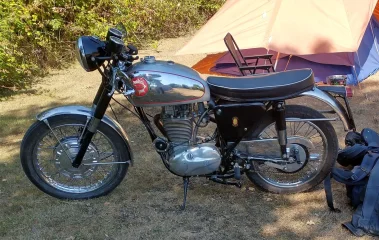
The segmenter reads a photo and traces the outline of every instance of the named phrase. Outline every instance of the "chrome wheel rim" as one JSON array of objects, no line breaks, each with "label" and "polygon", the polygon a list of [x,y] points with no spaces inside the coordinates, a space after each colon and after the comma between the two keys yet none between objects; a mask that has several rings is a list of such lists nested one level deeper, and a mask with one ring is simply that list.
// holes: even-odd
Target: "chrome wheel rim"
[{"label": "chrome wheel rim", "polygon": [[78,140],[81,134],[82,129],[84,129],[84,124],[62,124],[51,129],[55,132],[49,131],[43,135],[36,146],[35,153],[33,160],[33,164],[38,175],[53,188],[69,193],[86,193],[96,190],[109,183],[115,177],[117,170],[117,164],[110,164],[90,165],[94,163],[106,163],[117,162],[117,152],[115,147],[108,137],[99,131],[96,132],[90,144],[79,168],[74,168],[71,164],[77,153],[79,145]]},{"label": "chrome wheel rim", "polygon": [[[253,161],[252,163],[255,171],[265,182],[276,187],[286,188],[297,187],[311,181],[319,174],[325,163],[328,154],[327,149],[327,140],[324,134],[319,127],[312,122],[287,122],[287,137],[299,137],[309,139],[313,144],[314,148],[307,148],[303,146],[308,153],[307,154],[306,164],[294,172],[288,171],[282,171],[269,166],[262,162]],[[262,139],[273,138],[277,138],[277,134],[275,128],[275,123],[273,123],[268,126],[260,133],[258,138]]]}]

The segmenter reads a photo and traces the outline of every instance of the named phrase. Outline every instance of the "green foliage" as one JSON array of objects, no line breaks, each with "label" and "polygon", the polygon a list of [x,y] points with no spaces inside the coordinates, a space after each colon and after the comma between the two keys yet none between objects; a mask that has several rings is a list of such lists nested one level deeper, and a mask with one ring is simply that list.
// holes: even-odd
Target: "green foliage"
[{"label": "green foliage", "polygon": [[42,74],[49,68],[61,67],[65,63],[70,61],[73,56],[74,41],[81,35],[96,35],[100,37],[104,37],[108,28],[122,22],[129,31],[128,41],[140,46],[150,41],[166,37],[176,37],[188,32],[191,28],[200,26],[215,13],[226,0],[9,0],[0,2],[0,88],[9,87],[25,88],[30,86],[32,77]]}]

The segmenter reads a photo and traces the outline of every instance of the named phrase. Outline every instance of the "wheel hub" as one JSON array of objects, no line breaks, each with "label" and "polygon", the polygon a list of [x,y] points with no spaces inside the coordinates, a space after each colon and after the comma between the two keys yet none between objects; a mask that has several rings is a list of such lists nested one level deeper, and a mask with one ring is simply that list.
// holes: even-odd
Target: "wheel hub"
[{"label": "wheel hub", "polygon": [[90,143],[86,153],[83,158],[82,164],[77,168],[73,167],[72,163],[79,150],[78,137],[69,137],[60,141],[61,144],[58,143],[54,151],[54,164],[58,171],[65,176],[72,178],[84,178],[89,176],[93,174],[98,166],[94,165],[83,165],[86,163],[98,162],[100,160],[100,156],[96,147],[93,143]]},{"label": "wheel hub", "polygon": [[286,164],[281,170],[288,173],[292,173],[296,172],[300,170],[306,165],[307,161],[307,150],[305,146],[298,144],[291,144],[290,149],[290,163],[286,163]]}]

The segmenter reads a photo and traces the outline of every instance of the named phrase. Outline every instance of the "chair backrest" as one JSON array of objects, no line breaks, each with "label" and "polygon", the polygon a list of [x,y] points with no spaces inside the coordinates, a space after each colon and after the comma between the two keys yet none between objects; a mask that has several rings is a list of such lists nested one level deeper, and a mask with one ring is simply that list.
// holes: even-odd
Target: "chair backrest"
[{"label": "chair backrest", "polygon": [[[236,64],[240,71],[242,75],[246,76],[248,74],[245,74],[244,70],[241,70],[241,67],[244,66],[248,66],[248,64],[244,58],[240,50],[233,37],[230,33],[226,33],[228,34],[224,37],[225,46],[226,45]],[[251,73],[249,74],[253,74],[254,73],[250,70],[247,70]]]}]

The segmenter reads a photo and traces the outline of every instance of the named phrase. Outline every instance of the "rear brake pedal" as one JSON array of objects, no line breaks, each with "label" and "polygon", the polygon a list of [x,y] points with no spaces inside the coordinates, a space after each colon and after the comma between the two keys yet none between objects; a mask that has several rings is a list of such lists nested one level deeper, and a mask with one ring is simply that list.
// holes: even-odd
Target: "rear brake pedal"
[{"label": "rear brake pedal", "polygon": [[218,183],[226,185],[232,185],[237,187],[240,188],[242,187],[242,183],[240,181],[234,182],[224,180],[226,179],[221,179],[216,177],[212,177],[208,179],[210,179],[210,180],[215,182]]}]

